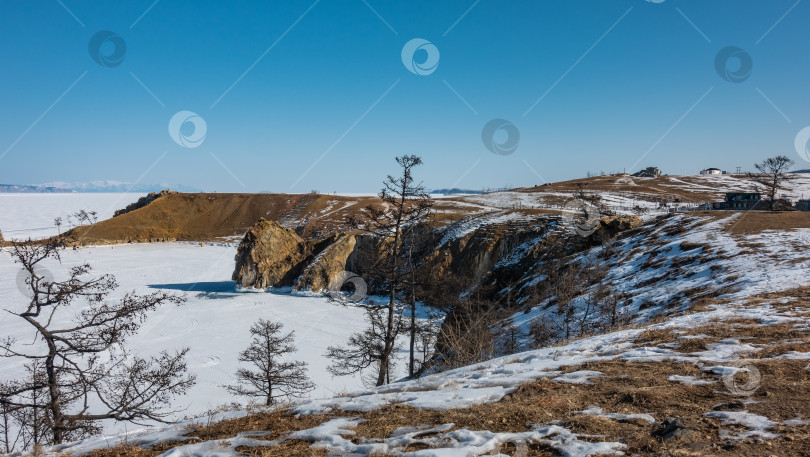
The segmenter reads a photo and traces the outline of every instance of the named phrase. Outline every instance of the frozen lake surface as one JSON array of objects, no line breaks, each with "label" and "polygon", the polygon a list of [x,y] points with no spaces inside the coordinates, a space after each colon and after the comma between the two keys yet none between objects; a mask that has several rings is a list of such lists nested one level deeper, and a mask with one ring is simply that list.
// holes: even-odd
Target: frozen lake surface
[{"label": "frozen lake surface", "polygon": [[[138,334],[128,342],[127,347],[139,356],[157,355],[162,350],[172,351],[185,347],[191,348],[187,358],[190,371],[197,375],[197,383],[186,396],[176,399],[175,407],[184,410],[179,416],[198,414],[223,404],[247,399],[230,395],[223,386],[231,383],[238,364],[237,356],[250,342],[249,327],[260,318],[282,322],[286,331],[294,330],[298,352],[292,357],[308,362],[310,376],[317,387],[308,397],[314,399],[363,388],[360,376],[333,377],[325,370],[330,361],[323,356],[329,345],[343,345],[350,335],[364,326],[364,312],[356,308],[336,305],[321,297],[292,295],[267,292],[253,293],[237,293],[230,278],[234,267],[235,246],[185,243],[160,243],[90,247],[64,251],[62,264],[51,262],[46,265],[56,280],[64,279],[69,266],[88,262],[94,269],[95,276],[107,273],[114,274],[120,285],[116,298],[131,290],[144,294],[162,290],[188,296],[187,304],[179,306],[164,306],[151,313]],[[16,308],[26,303],[26,296],[18,289],[16,278],[19,268],[7,252],[0,254],[0,301],[5,309]],[[4,317],[0,320],[0,337],[15,336],[21,341],[31,341],[33,334],[27,325],[14,318]],[[0,380],[15,379],[24,373],[21,359],[0,359]],[[61,321],[66,323],[83,304],[77,302],[75,308],[61,312]]]},{"label": "frozen lake surface", "polygon": [[142,193],[0,193],[0,230],[6,240],[18,240],[43,238],[55,235],[59,232],[54,225],[55,217],[63,217],[63,231],[68,227],[67,216],[71,215],[80,210],[95,211],[99,220],[111,218],[116,210],[121,209],[134,202],[146,194]]}]

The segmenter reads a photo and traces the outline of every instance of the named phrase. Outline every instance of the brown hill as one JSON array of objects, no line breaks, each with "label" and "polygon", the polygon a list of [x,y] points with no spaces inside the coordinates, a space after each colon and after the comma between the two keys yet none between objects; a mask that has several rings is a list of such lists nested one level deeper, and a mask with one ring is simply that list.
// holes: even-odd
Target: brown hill
[{"label": "brown hill", "polygon": [[[345,216],[370,203],[380,201],[375,197],[355,197],[315,194],[231,194],[162,192],[132,205],[115,217],[90,226],[78,227],[68,232],[68,239],[76,244],[93,244],[160,241],[206,241],[241,238],[260,218],[278,221],[282,226],[293,229],[304,238],[323,238],[345,230]],[[751,182],[741,175],[703,176],[663,176],[655,178],[640,178],[623,175],[593,177],[487,194],[438,198],[434,204],[433,220],[442,226],[472,216],[481,223],[509,219],[534,220],[540,215],[559,215],[573,199],[583,184],[585,192],[598,196],[608,209],[625,215],[636,211],[666,213],[669,206],[691,205],[691,210],[705,202],[722,200],[725,192],[751,190]],[[806,195],[810,190],[810,178],[800,176],[789,194]],[[807,225],[803,217],[795,216],[802,220],[799,226]]]},{"label": "brown hill", "polygon": [[347,212],[354,210],[371,201],[371,197],[354,198],[313,194],[235,194],[174,193],[161,196],[144,206],[90,226],[77,227],[66,234],[68,239],[76,244],[95,244],[125,242],[176,241],[208,241],[241,236],[261,218],[278,221],[283,225],[302,231],[331,232],[340,228]]}]

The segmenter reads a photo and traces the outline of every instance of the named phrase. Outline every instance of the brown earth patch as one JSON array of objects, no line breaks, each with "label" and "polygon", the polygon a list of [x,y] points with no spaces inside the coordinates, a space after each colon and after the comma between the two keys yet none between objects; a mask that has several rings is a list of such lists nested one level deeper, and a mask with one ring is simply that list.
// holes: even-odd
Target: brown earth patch
[{"label": "brown earth patch", "polygon": [[144,207],[92,225],[78,227],[68,232],[67,237],[70,242],[81,245],[127,242],[174,241],[206,241],[242,235],[262,217],[269,220],[276,220],[283,224],[291,223],[302,228],[311,221],[317,221],[320,229],[327,231],[341,229],[346,214],[356,210],[376,199],[369,197],[345,197],[315,194],[232,194],[176,193],[160,197]]},{"label": "brown earth patch", "polygon": [[763,211],[745,211],[740,217],[726,225],[723,229],[727,232],[735,235],[752,234],[760,233],[766,230],[790,230],[802,228],[810,228],[810,212],[798,211],[779,211],[775,212]]}]

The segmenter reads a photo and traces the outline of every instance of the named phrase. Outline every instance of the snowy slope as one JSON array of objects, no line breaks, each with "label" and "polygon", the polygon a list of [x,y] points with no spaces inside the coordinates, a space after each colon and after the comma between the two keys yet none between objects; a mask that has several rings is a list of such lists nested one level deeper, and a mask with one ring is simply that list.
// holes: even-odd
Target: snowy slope
[{"label": "snowy slope", "polygon": [[[669,382],[698,385],[717,384],[720,397],[735,400],[732,390],[720,392],[745,359],[764,348],[760,345],[746,343],[736,339],[719,340],[700,352],[679,351],[677,347],[650,346],[638,343],[637,339],[647,330],[663,330],[684,335],[691,329],[718,322],[743,319],[758,322],[761,326],[788,325],[804,329],[806,309],[786,312],[768,304],[750,308],[731,302],[707,311],[679,317],[664,323],[587,338],[561,346],[519,353],[423,378],[355,392],[329,399],[302,402],[293,411],[302,414],[321,414],[333,411],[334,417],[313,428],[291,432],[282,438],[270,441],[256,440],[263,432],[244,433],[227,440],[212,440],[178,447],[166,452],[163,456],[203,457],[212,455],[235,456],[237,446],[277,446],[287,439],[300,439],[325,448],[334,455],[367,455],[377,452],[397,453],[413,444],[425,445],[430,448],[403,454],[415,457],[435,457],[488,455],[505,443],[540,442],[567,456],[621,455],[626,446],[620,442],[606,440],[602,437],[577,434],[554,421],[544,424],[534,424],[529,432],[495,433],[488,430],[456,429],[452,423],[427,425],[418,423],[394,430],[388,438],[357,438],[354,431],[364,420],[342,416],[357,411],[367,411],[395,404],[406,404],[420,409],[445,410],[496,402],[524,383],[547,377],[551,383],[582,385],[605,375],[598,371],[575,368],[581,364],[614,360],[628,362],[682,362],[700,367],[703,376],[671,376]],[[705,417],[718,418],[727,429],[720,430],[721,436],[734,440],[760,436],[775,438],[780,436],[770,431],[775,427],[800,427],[808,423],[800,418],[779,422],[745,411],[728,411],[721,408],[705,412]],[[133,432],[126,436],[95,438],[61,448],[80,454],[125,441],[148,444],[159,441],[184,439],[190,424],[181,423],[171,427]],[[574,414],[598,416],[616,421],[639,420],[651,425],[664,419],[659,412],[651,411],[641,414],[624,414],[609,412],[598,406],[592,406]],[[810,353],[801,353],[791,357],[810,359]],[[575,371],[561,372],[564,367],[574,367]],[[776,357],[769,359],[758,359],[758,363],[782,358]],[[233,412],[231,416],[242,416],[246,412]],[[743,433],[733,434],[739,428]]]},{"label": "snowy slope", "polygon": [[[608,274],[604,280],[612,286],[612,294],[628,296],[619,314],[635,323],[643,323],[653,317],[664,315],[676,315],[688,309],[701,297],[714,297],[742,299],[765,293],[773,293],[810,285],[810,229],[768,230],[753,234],[732,234],[723,228],[732,226],[745,215],[741,213],[722,213],[711,216],[696,217],[686,214],[674,215],[663,221],[650,225],[633,235],[619,240],[608,246],[598,246],[575,257],[576,262],[594,263]],[[545,319],[552,322],[560,318],[546,299],[526,312],[518,312],[505,321],[527,334],[534,320]],[[515,288],[520,297],[519,304],[529,299],[531,287],[543,278],[540,273],[530,273]],[[573,300],[576,322],[583,317],[586,296],[582,295]]]}]

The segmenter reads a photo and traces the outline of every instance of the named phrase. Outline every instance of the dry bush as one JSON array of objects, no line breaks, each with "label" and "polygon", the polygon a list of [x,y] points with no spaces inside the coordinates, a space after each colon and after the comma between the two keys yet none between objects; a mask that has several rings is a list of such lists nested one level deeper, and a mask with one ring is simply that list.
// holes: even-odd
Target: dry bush
[{"label": "dry bush", "polygon": [[473,364],[493,358],[496,352],[496,339],[492,329],[497,321],[497,314],[489,304],[466,301],[461,301],[446,318],[439,332],[437,339],[437,351],[440,355],[434,365],[442,370],[452,369]]}]

